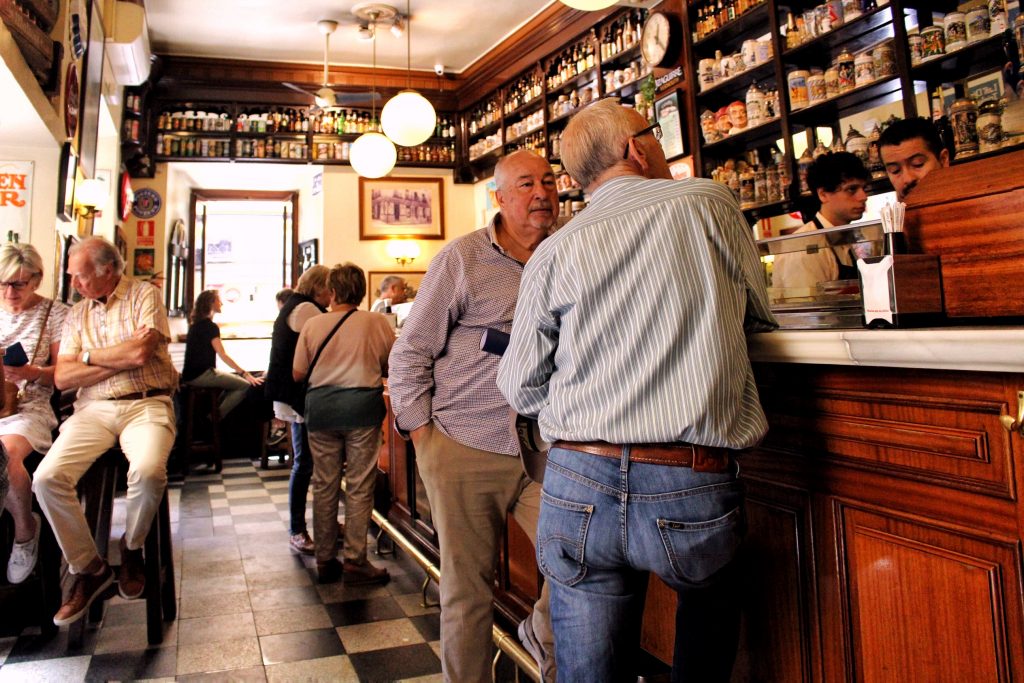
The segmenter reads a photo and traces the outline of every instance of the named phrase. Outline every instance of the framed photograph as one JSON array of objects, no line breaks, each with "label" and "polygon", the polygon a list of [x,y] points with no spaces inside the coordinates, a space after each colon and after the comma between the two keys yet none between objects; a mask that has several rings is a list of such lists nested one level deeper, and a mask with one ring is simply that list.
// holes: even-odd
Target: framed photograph
[{"label": "framed photograph", "polygon": [[318,239],[314,238],[306,241],[300,242],[298,246],[299,253],[300,273],[303,273],[310,268],[319,263],[318,244]]},{"label": "framed photograph", "polygon": [[997,70],[966,81],[965,92],[966,97],[974,99],[979,105],[984,102],[990,100],[998,100],[1004,95],[1002,71]]},{"label": "framed photograph", "polygon": [[85,177],[94,177],[101,101],[103,72],[105,53],[105,37],[98,0],[87,0],[88,16],[88,39],[83,70],[80,121],[79,154],[81,166]]},{"label": "framed photograph", "polygon": [[673,91],[667,95],[655,101],[655,118],[661,126],[662,134],[661,144],[667,160],[682,156],[685,152],[685,145],[683,135],[682,115],[680,107],[678,91]]},{"label": "framed photograph", "polygon": [[134,250],[133,267],[133,276],[153,276],[155,272],[155,249],[151,248],[138,248]]},{"label": "framed photograph", "polygon": [[397,271],[391,272],[371,271],[367,273],[367,286],[368,290],[367,305],[367,309],[371,308],[373,303],[379,296],[381,283],[386,277],[393,276],[397,276],[402,277],[405,281],[409,290],[408,301],[413,300],[423,278],[425,271]]},{"label": "framed photograph", "polygon": [[58,179],[57,208],[56,215],[62,220],[69,223],[74,217],[74,195],[77,170],[77,159],[70,142],[65,142],[62,146]]},{"label": "framed photograph", "polygon": [[360,240],[388,239],[394,237],[411,237],[419,239],[444,239],[443,178],[403,177],[372,179],[359,177],[359,190]]}]

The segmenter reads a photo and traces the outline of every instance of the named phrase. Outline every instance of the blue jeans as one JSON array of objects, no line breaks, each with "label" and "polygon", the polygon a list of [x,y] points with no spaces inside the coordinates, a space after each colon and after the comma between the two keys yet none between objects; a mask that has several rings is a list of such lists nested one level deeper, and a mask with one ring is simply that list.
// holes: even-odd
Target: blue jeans
[{"label": "blue jeans", "polygon": [[289,425],[294,454],[289,486],[290,535],[294,535],[306,532],[307,528],[305,516],[307,495],[313,471],[313,460],[306,429],[304,423],[293,422]]},{"label": "blue jeans", "polygon": [[636,681],[636,672],[629,671],[637,653],[649,571],[659,575],[678,595],[673,681],[728,681],[735,657],[739,627],[738,587],[733,580],[736,556],[745,530],[742,490],[735,473],[701,473],[690,468],[631,463],[627,446],[620,460],[556,448],[550,451],[543,487],[537,542],[538,565],[551,584],[551,612],[559,682]]}]

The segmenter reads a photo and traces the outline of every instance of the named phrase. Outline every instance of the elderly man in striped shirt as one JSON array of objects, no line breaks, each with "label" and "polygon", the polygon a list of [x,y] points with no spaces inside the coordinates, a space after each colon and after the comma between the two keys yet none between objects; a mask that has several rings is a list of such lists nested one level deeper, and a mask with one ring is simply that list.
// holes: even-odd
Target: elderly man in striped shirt
[{"label": "elderly man in striped shirt", "polygon": [[[558,202],[554,176],[548,162],[530,151],[519,151],[501,159],[494,171],[500,210],[488,226],[448,243],[431,262],[401,334],[390,355],[389,394],[399,429],[410,432],[439,540],[441,559],[441,634],[442,664],[445,680],[466,683],[490,682],[493,582],[500,536],[508,511],[533,541],[536,531],[540,487],[525,476],[519,457],[519,445],[509,425],[508,406],[495,384],[498,358],[480,350],[481,333],[489,327],[509,331],[524,264],[555,224]],[[546,681],[555,679],[546,585],[533,613],[520,626],[520,636],[541,667]]]},{"label": "elderly man in striped shirt", "polygon": [[[590,205],[539,247],[524,270],[510,345],[500,363],[497,384],[519,414],[538,417],[542,436],[554,443],[547,462],[537,541],[539,564],[551,587],[551,607],[559,681],[574,682],[633,680],[648,573],[655,572],[678,593],[673,681],[728,681],[737,646],[739,618],[734,559],[744,531],[743,499],[733,454],[758,443],[767,429],[747,353],[745,331],[776,328],[750,230],[735,198],[726,186],[701,179],[672,181],[656,127],[615,100],[602,100],[574,115],[562,137],[562,163],[590,195]],[[670,285],[656,297],[644,295],[644,286],[654,276]]]},{"label": "elderly man in striped shirt", "polygon": [[121,563],[118,578],[120,596],[129,599],[141,597],[145,586],[142,547],[167,485],[166,463],[176,432],[171,396],[177,385],[177,375],[168,352],[169,326],[158,288],[124,276],[124,261],[113,243],[91,236],[70,249],[67,269],[73,286],[84,298],[68,312],[56,365],[55,382],[60,389],[78,389],[75,409],[35,473],[33,488],[70,567],[73,580],[67,598],[53,619],[57,626],[80,620],[95,599],[103,596],[115,576],[98,551],[76,495],[76,483],[94,461],[119,441],[129,463],[125,535],[120,539]]}]

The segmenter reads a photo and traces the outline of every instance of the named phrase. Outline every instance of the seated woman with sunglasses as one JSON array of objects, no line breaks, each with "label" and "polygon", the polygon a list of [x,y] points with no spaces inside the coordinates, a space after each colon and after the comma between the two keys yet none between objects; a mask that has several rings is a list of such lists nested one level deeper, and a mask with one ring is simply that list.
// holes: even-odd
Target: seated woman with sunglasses
[{"label": "seated woman with sunglasses", "polygon": [[[15,540],[7,567],[7,579],[11,584],[21,583],[30,575],[37,561],[40,519],[31,509],[31,480],[23,461],[33,451],[44,454],[49,450],[57,421],[50,403],[54,385],[54,367],[67,308],[64,304],[46,298],[36,293],[43,276],[42,258],[32,245],[9,242],[0,249],[0,346],[8,350],[4,368],[6,379],[18,385],[19,393],[16,412],[0,420],[0,442],[7,455],[8,494],[4,505],[14,518]],[[18,365],[18,359],[12,359],[9,347],[20,342],[24,354]]]}]

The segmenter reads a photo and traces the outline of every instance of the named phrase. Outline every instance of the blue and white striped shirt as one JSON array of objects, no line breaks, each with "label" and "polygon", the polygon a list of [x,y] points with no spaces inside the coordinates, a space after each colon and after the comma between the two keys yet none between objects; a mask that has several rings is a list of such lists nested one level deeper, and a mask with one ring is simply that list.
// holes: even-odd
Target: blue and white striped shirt
[{"label": "blue and white striped shirt", "polygon": [[388,384],[391,403],[399,429],[410,431],[431,421],[445,434],[458,443],[489,452],[511,455],[519,454],[518,444],[512,432],[508,406],[496,384],[498,357],[480,350],[482,332],[489,327],[509,332],[524,265],[504,252],[497,242],[494,222],[502,217],[499,212],[488,226],[452,241],[434,257],[420,286],[413,306],[390,355]]},{"label": "blue and white striped shirt", "polygon": [[767,430],[747,352],[745,331],[766,331],[778,326],[768,304],[763,275],[750,232],[734,196],[726,187],[708,180],[652,180],[629,175],[607,181],[594,192],[589,207],[538,247],[525,268],[509,347],[500,364],[497,385],[519,414],[538,417],[542,434],[547,440],[602,441],[613,443],[661,443],[683,441],[717,447],[744,448],[757,444]]}]

